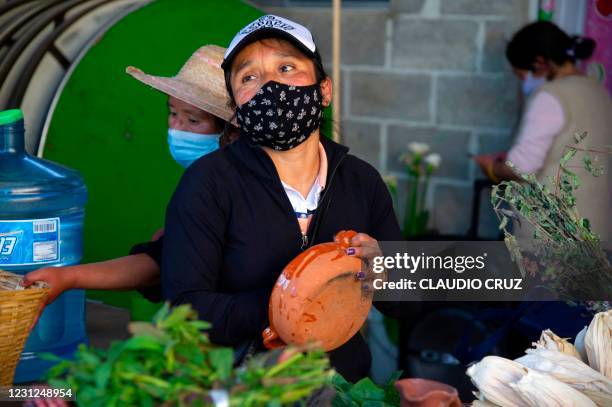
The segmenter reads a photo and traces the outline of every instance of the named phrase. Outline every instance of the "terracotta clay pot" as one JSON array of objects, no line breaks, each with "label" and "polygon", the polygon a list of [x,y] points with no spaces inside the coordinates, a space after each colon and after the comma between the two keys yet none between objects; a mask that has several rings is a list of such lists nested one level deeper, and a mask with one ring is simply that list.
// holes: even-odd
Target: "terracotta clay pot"
[{"label": "terracotta clay pot", "polygon": [[347,342],[361,327],[365,321],[372,303],[372,295],[362,293],[361,282],[355,277],[361,268],[361,261],[357,258],[346,255],[345,251],[350,245],[350,239],[358,233],[352,231],[341,231],[336,236],[338,242],[323,243],[312,247],[299,255],[287,265],[279,277],[272,292],[269,304],[269,313],[270,327],[263,331],[264,345],[270,349],[289,344],[303,345],[315,340],[326,352],[335,349]]},{"label": "terracotta clay pot", "polygon": [[395,386],[400,394],[401,400],[401,407],[462,407],[457,390],[453,387],[436,381],[424,379],[411,378],[409,379],[403,379],[395,382]]}]

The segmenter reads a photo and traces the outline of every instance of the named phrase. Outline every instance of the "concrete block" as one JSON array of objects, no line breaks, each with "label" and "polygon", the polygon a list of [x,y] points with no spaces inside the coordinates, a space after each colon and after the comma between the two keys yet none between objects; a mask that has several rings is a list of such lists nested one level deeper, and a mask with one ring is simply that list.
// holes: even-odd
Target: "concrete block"
[{"label": "concrete block", "polygon": [[440,183],[435,186],[432,212],[430,215],[430,224],[433,229],[437,229],[440,234],[466,234],[469,226],[471,210],[472,188],[452,185],[448,185]]},{"label": "concrete block", "polygon": [[345,120],[341,125],[342,144],[347,145],[350,149],[350,153],[366,161],[380,170],[381,164],[379,159],[381,143],[381,126],[378,124],[363,123]]},{"label": "concrete block", "polygon": [[[387,11],[380,9],[345,9],[342,14],[341,53],[341,64],[371,65],[380,66],[384,65],[386,28]],[[267,11],[295,21],[307,27],[312,33],[324,63],[331,69],[332,53],[332,13],[330,7],[293,7],[291,8],[271,8]]]},{"label": "concrete block", "polygon": [[437,119],[439,123],[455,125],[504,129],[511,128],[518,120],[517,85],[517,79],[512,76],[496,77],[476,76],[446,77],[442,76],[438,78],[437,99]]},{"label": "concrete block", "polygon": [[441,0],[441,13],[455,15],[467,15],[471,16],[476,15],[517,16],[521,15],[529,0]]},{"label": "concrete block", "polygon": [[419,14],[422,11],[425,0],[390,0],[390,11],[393,13]]},{"label": "concrete block", "polygon": [[430,77],[426,75],[417,75],[382,72],[352,72],[350,83],[350,113],[355,116],[371,116],[409,120],[428,121],[431,114],[429,106],[430,90]]},{"label": "concrete block", "polygon": [[511,75],[511,67],[505,56],[506,47],[513,34],[520,29],[522,23],[512,20],[513,21],[493,22],[485,22],[485,37],[483,46],[482,65],[482,71],[487,72],[504,72]]},{"label": "concrete block", "polygon": [[474,71],[476,67],[478,23],[473,21],[433,20],[395,20],[394,24],[393,37],[392,62],[393,67],[462,71]]}]

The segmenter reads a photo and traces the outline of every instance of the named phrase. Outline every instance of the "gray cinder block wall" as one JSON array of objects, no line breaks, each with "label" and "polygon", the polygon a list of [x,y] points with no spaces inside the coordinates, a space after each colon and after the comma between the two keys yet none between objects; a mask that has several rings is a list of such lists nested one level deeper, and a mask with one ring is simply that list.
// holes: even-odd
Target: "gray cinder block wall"
[{"label": "gray cinder block wall", "polygon": [[[378,5],[358,6],[344,1],[342,24],[342,111],[341,126],[343,141],[353,153],[371,163],[384,175],[398,175],[400,202],[404,202],[406,184],[399,158],[410,141],[421,141],[429,143],[433,151],[441,153],[443,162],[441,168],[432,180],[427,202],[431,211],[430,226],[444,233],[464,233],[468,229],[474,180],[482,176],[467,154],[499,151],[509,148],[519,114],[519,86],[504,57],[505,43],[515,31],[527,22],[529,0],[392,0]],[[319,46],[326,67],[331,75],[331,7],[268,7],[270,3],[254,1],[265,10],[297,21],[311,29]],[[485,216],[485,234],[496,234],[495,220]]]}]

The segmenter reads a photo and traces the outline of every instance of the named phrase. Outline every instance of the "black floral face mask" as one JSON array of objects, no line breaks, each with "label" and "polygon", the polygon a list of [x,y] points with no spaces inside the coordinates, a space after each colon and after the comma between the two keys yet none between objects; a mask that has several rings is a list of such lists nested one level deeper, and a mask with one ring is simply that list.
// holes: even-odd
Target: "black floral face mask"
[{"label": "black floral face mask", "polygon": [[257,144],[281,151],[292,149],[303,142],[319,127],[322,114],[322,97],[319,84],[304,86],[293,86],[271,81],[263,85],[252,99],[237,108],[237,120],[240,127],[241,136],[247,137]]}]

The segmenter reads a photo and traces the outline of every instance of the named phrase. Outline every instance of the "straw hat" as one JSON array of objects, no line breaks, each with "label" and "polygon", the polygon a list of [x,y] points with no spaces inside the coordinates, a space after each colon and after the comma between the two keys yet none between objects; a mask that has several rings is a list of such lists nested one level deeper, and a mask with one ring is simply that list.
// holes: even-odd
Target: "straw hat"
[{"label": "straw hat", "polygon": [[146,74],[139,69],[131,66],[127,67],[126,72],[138,80],[164,93],[177,98],[227,121],[233,117],[234,111],[229,106],[229,97],[226,89],[224,75],[221,65],[225,48],[213,45],[207,45],[198,49],[185,63],[177,75],[173,77],[163,77]]}]

